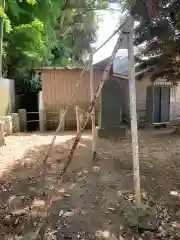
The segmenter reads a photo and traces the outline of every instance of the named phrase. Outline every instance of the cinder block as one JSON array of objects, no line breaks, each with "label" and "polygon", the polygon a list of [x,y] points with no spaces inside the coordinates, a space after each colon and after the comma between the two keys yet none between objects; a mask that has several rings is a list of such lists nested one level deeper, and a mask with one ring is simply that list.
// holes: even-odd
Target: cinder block
[{"label": "cinder block", "polygon": [[13,133],[17,133],[20,132],[20,121],[19,114],[17,113],[13,113],[11,114],[12,120],[12,126],[13,130],[12,128]]},{"label": "cinder block", "polygon": [[41,132],[44,132],[45,131],[46,121],[46,114],[45,110],[41,109],[39,112],[39,127]]},{"label": "cinder block", "polygon": [[20,131],[22,132],[26,132],[27,130],[27,116],[26,109],[19,109],[18,111],[20,119]]},{"label": "cinder block", "polygon": [[7,135],[11,135],[12,133],[12,117],[10,116],[0,116],[0,121],[2,121],[3,125],[4,134]]},{"label": "cinder block", "polygon": [[4,122],[0,121],[0,147],[4,145],[5,143],[4,132],[3,127],[3,123]]},{"label": "cinder block", "polygon": [[[65,109],[64,111],[64,109],[60,109],[59,112],[59,123],[60,123],[62,118],[64,114]],[[60,131],[64,131],[65,129],[65,117],[62,122],[61,128]]]}]

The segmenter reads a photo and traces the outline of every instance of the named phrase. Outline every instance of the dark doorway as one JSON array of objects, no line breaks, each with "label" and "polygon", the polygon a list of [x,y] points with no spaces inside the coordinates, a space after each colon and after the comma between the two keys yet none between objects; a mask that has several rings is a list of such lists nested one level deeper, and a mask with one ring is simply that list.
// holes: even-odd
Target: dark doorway
[{"label": "dark doorway", "polygon": [[34,131],[39,130],[39,106],[38,93],[26,93],[18,96],[19,101],[18,102],[18,108],[26,109],[27,113],[27,130],[30,131]]},{"label": "dark doorway", "polygon": [[161,87],[158,86],[154,88],[154,122],[156,123],[160,123],[161,121]]}]

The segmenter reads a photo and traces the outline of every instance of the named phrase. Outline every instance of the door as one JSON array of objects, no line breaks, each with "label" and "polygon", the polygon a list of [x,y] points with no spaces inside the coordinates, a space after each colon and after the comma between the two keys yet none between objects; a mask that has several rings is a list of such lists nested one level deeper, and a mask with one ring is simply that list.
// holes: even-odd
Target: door
[{"label": "door", "polygon": [[149,124],[152,124],[153,122],[153,107],[154,109],[153,100],[153,88],[152,86],[148,86],[147,88],[146,101],[146,119]]},{"label": "door", "polygon": [[154,116],[154,123],[160,123],[161,121],[161,87],[159,86],[155,86],[154,89],[154,112],[153,110]]},{"label": "door", "polygon": [[168,86],[161,86],[161,122],[169,122],[170,108],[170,87]]}]

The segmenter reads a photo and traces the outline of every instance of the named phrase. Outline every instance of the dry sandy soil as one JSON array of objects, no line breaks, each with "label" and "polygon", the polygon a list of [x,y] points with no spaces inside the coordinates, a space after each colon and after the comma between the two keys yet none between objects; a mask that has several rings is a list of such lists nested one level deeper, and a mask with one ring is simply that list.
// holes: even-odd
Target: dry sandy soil
[{"label": "dry sandy soil", "polygon": [[[143,201],[156,209],[157,217],[155,226],[149,228],[138,225],[133,225],[129,219],[127,212],[134,199],[133,190],[132,157],[131,141],[130,136],[124,140],[114,140],[102,139],[97,142],[98,155],[96,161],[92,161],[91,146],[91,134],[87,132],[83,136],[72,162],[49,210],[45,208],[48,197],[52,195],[55,186],[73,140],[76,132],[68,132],[59,135],[48,159],[48,167],[45,185],[42,180],[43,160],[53,135],[49,132],[43,134],[37,133],[13,135],[6,138],[6,146],[0,148],[0,239],[10,240],[15,239],[35,239],[38,224],[41,220],[45,209],[48,210],[48,216],[45,220],[37,238],[50,240],[55,239],[65,240],[88,239],[107,239],[111,240],[136,239],[180,239],[180,137],[171,134],[172,129],[160,130],[153,130],[147,129],[139,133],[141,183]],[[46,195],[42,194],[45,189]]]}]

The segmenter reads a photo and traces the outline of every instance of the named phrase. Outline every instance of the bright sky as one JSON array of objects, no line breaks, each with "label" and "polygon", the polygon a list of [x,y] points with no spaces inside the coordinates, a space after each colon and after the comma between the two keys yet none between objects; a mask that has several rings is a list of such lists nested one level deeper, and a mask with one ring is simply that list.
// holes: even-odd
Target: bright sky
[{"label": "bright sky", "polygon": [[[108,11],[101,11],[101,16],[102,20],[99,25],[99,29],[97,35],[97,40],[96,45],[95,43],[96,48],[100,46],[110,35],[116,30],[119,25],[120,21],[119,19],[121,12],[117,11],[110,10]],[[93,59],[94,63],[98,62],[110,56],[117,40],[118,35],[115,35],[104,47],[95,54]],[[127,50],[120,50],[119,53],[121,55],[127,55]],[[116,8],[116,6],[112,5],[114,6],[111,5],[111,7]]]}]

